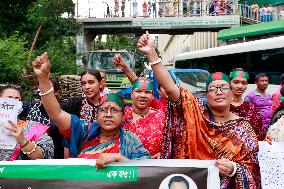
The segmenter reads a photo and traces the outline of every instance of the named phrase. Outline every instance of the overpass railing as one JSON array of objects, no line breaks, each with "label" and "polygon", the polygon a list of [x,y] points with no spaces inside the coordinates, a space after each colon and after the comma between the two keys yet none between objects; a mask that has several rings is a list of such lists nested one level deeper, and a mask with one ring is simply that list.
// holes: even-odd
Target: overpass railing
[{"label": "overpass railing", "polygon": [[254,7],[242,4],[239,4],[238,7],[238,11],[239,11],[242,18],[243,19],[244,19],[248,22],[257,23],[264,22],[268,22],[276,20],[283,19],[281,15],[277,13],[277,9],[273,7],[269,8],[270,7],[260,7],[257,9],[254,8]]},{"label": "overpass railing", "polygon": [[98,1],[93,2],[89,2],[87,9],[80,11],[84,7],[80,8],[80,4],[77,4],[77,17],[80,18],[96,17],[96,18],[119,17],[143,17],[147,18],[166,17],[181,17],[204,16],[209,16],[232,15],[239,14],[238,10],[238,6],[234,0],[153,0],[145,1],[142,4],[141,1],[135,0],[105,0],[100,2]]}]

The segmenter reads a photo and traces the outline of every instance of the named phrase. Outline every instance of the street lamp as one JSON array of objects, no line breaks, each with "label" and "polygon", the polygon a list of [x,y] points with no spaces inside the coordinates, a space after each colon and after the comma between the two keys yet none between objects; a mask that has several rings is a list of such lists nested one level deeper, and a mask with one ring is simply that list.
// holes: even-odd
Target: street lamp
[{"label": "street lamp", "polygon": [[105,14],[105,8],[104,11],[104,17],[110,17],[110,8],[108,4],[109,3],[107,3],[104,1],[101,3],[105,3],[107,7],[107,10]]}]

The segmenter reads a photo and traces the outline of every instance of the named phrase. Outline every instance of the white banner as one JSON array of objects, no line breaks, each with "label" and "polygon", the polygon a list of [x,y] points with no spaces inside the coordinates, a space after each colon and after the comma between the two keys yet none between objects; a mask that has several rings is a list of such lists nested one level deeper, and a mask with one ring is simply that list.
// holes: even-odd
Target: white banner
[{"label": "white banner", "polygon": [[259,153],[258,155],[261,174],[261,177],[262,189],[283,189],[284,187],[284,142],[273,142],[272,145],[271,145],[264,141],[260,141],[259,144]]},{"label": "white banner", "polygon": [[6,128],[11,126],[10,125],[7,121],[11,121],[15,123],[16,125],[17,121],[17,115],[19,107],[18,108],[19,102],[19,101],[15,99],[7,98],[0,98],[0,149],[14,149],[17,143],[16,144],[16,140],[14,136],[9,136],[10,132],[11,131]]}]

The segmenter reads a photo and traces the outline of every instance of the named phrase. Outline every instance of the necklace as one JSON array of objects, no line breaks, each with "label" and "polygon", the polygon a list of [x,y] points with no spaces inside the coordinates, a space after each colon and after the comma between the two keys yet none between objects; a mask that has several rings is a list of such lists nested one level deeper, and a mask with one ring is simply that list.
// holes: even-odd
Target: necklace
[{"label": "necklace", "polygon": [[137,111],[132,108],[132,111],[136,114],[142,117],[144,117],[148,114],[148,110],[147,112],[139,113],[141,112],[135,112]]},{"label": "necklace", "polygon": [[221,115],[215,114],[212,113],[212,114],[214,117],[225,118],[229,116],[229,113],[225,115]]}]

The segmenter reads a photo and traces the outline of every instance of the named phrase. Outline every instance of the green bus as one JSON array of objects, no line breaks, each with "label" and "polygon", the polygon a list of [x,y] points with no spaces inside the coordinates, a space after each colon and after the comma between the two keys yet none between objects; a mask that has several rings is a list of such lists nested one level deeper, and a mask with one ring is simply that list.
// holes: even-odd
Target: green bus
[{"label": "green bus", "polygon": [[115,89],[121,89],[129,87],[131,84],[128,79],[124,75],[122,71],[114,66],[113,59],[115,55],[119,53],[125,61],[128,66],[133,70],[135,69],[135,62],[134,53],[123,50],[114,51],[106,50],[101,50],[97,51],[89,51],[83,62],[85,66],[89,69],[95,69],[101,71],[101,70],[106,71],[107,75],[106,81],[107,85],[108,88]]}]

